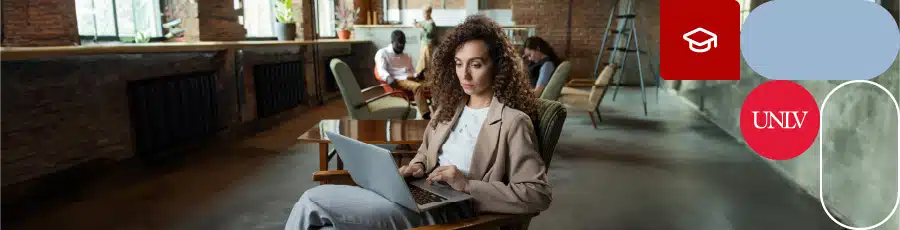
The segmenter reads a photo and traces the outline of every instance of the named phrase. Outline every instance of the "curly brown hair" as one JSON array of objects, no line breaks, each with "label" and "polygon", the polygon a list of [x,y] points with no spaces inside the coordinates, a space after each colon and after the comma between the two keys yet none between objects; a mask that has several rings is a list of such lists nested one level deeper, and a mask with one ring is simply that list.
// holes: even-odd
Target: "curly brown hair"
[{"label": "curly brown hair", "polygon": [[455,70],[455,54],[467,41],[480,40],[485,42],[494,67],[494,76],[492,88],[499,101],[505,105],[525,113],[534,118],[541,103],[532,90],[521,57],[517,56],[513,46],[499,25],[491,19],[482,15],[472,15],[441,40],[443,40],[433,54],[433,59],[429,69],[426,85],[431,90],[434,104],[443,111],[435,115],[433,125],[442,122],[451,120],[455,113],[456,106],[467,101],[468,95],[463,91]]}]

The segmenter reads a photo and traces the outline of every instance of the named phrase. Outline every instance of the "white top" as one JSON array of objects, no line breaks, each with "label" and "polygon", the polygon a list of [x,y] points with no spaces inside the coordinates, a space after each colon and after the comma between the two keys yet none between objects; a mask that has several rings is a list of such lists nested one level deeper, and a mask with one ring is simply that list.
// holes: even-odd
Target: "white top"
[{"label": "white top", "polygon": [[455,165],[463,174],[468,176],[470,165],[474,150],[477,138],[481,130],[482,125],[486,118],[490,107],[478,109],[473,109],[465,106],[456,124],[445,142],[441,147],[441,152],[438,158],[440,165]]},{"label": "white top", "polygon": [[388,82],[392,82],[394,80],[406,80],[409,76],[413,76],[415,74],[415,70],[413,66],[412,58],[407,53],[395,53],[392,46],[388,46],[377,51],[374,59],[378,75]]}]

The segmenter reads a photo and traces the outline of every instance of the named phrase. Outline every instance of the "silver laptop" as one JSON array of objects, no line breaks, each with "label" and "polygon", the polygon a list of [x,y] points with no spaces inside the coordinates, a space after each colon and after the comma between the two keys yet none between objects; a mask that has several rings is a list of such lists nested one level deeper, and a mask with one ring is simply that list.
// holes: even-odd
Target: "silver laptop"
[{"label": "silver laptop", "polygon": [[391,155],[390,150],[373,145],[364,143],[326,130],[326,135],[331,141],[345,167],[359,186],[374,192],[391,201],[399,204],[416,212],[421,212],[448,204],[459,202],[468,202],[472,199],[471,195],[455,190],[445,183],[437,183],[429,184],[424,178],[408,182],[399,173],[399,168]]}]

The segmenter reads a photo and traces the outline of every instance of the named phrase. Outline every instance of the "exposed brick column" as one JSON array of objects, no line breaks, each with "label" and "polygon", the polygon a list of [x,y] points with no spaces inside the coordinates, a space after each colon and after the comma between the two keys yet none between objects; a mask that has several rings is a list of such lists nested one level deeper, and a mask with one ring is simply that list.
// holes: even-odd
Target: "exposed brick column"
[{"label": "exposed brick column", "polygon": [[234,5],[233,0],[197,0],[198,6],[198,10],[197,19],[199,27],[199,39],[202,41],[237,41],[246,39],[246,29],[238,22],[238,18],[234,13]]},{"label": "exposed brick column", "polygon": [[2,0],[2,29],[3,35],[2,46],[61,46],[76,45],[80,44],[79,36],[77,26],[75,5],[74,0]]}]

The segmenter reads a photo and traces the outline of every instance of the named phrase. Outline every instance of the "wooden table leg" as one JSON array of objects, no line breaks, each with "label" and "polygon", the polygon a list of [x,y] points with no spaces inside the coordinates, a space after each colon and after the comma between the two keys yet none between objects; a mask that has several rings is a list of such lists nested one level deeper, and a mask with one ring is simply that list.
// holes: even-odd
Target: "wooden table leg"
[{"label": "wooden table leg", "polygon": [[339,155],[337,157],[336,155],[337,161],[337,170],[343,170],[343,163]]},{"label": "wooden table leg", "polygon": [[328,169],[328,144],[326,143],[320,143],[319,148],[320,152],[319,154],[320,160],[319,158],[320,171],[327,171]]}]

